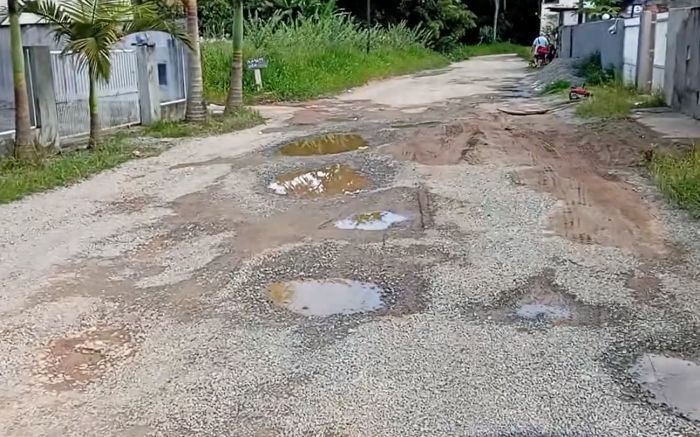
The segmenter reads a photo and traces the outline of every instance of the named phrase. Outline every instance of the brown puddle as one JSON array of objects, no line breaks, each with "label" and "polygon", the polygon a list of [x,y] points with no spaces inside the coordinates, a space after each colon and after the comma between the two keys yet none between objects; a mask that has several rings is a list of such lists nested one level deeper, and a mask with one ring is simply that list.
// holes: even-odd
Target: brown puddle
[{"label": "brown puddle", "polygon": [[321,136],[297,140],[284,146],[280,150],[280,154],[288,156],[301,156],[322,155],[342,153],[367,147],[367,143],[360,135],[352,134],[329,134]]},{"label": "brown puddle", "polygon": [[314,197],[324,195],[333,195],[345,193],[354,192],[367,187],[369,183],[368,178],[350,167],[342,164],[335,164],[330,166],[312,170],[299,170],[283,174],[277,177],[268,187],[277,194],[284,195],[293,194],[300,197]]},{"label": "brown puddle", "polygon": [[38,377],[46,385],[57,390],[66,390],[80,387],[99,377],[106,372],[111,365],[132,355],[136,351],[130,333],[126,330],[111,328],[92,328],[78,335],[52,340],[49,344],[47,350],[40,355],[38,362],[39,366]]},{"label": "brown puddle", "polygon": [[325,280],[298,280],[281,283],[277,282],[268,285],[267,290],[270,299],[276,304],[296,313],[307,316],[328,316],[338,314],[351,314],[376,310],[385,307],[382,298],[382,289],[376,284],[362,282],[343,279],[327,279]]}]

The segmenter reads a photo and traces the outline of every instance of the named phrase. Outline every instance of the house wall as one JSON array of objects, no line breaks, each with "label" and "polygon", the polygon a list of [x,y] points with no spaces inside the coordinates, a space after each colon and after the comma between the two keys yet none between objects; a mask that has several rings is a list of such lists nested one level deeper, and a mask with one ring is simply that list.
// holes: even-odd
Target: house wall
[{"label": "house wall", "polygon": [[667,101],[673,108],[700,120],[700,7],[672,9],[669,12],[668,29],[668,36],[666,53],[664,90]]}]

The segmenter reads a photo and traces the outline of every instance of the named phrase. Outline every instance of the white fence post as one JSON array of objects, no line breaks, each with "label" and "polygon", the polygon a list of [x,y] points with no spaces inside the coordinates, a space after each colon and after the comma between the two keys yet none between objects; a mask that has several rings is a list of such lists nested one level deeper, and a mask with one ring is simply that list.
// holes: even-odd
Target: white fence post
[{"label": "white fence post", "polygon": [[137,68],[138,80],[139,100],[141,119],[141,124],[146,125],[159,121],[161,118],[160,93],[158,79],[156,72],[156,64],[154,60],[154,53],[155,49],[154,45],[144,44],[137,47]]}]

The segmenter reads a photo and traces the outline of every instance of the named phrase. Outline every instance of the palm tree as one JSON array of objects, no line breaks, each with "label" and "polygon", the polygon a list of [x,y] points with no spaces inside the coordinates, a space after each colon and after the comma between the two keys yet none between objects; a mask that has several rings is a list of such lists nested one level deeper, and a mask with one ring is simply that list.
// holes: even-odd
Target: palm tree
[{"label": "palm tree", "polygon": [[23,52],[23,48],[19,18],[20,12],[17,0],[9,0],[8,5],[8,11],[10,26],[10,42],[11,46],[15,109],[15,131],[14,152],[17,158],[21,160],[35,160],[38,155],[35,147],[31,125],[29,111],[29,104],[25,74],[25,69]]},{"label": "palm tree", "polygon": [[89,146],[96,147],[99,143],[100,126],[98,115],[97,81],[109,82],[111,74],[111,49],[128,35],[146,31],[160,31],[169,33],[190,46],[190,41],[186,33],[177,25],[160,17],[156,4],[150,1],[140,4],[133,4],[120,0],[76,0],[58,3],[57,0],[29,0],[25,5],[24,10],[37,15],[52,26],[52,32],[57,42],[65,43],[62,56],[72,56],[80,70],[87,69],[89,84],[90,131]]},{"label": "palm tree", "polygon": [[243,46],[243,0],[233,0],[234,6],[234,15],[232,37],[233,35],[233,58],[229,91],[225,109],[225,114],[230,114],[243,105],[242,90],[242,83],[243,69],[242,60],[243,56],[242,52]]},{"label": "palm tree", "polygon": [[182,0],[186,11],[187,32],[191,43],[191,48],[189,60],[189,85],[187,97],[186,116],[186,121],[204,121],[207,116],[207,111],[204,103],[203,94],[203,84],[200,49],[199,38],[198,15],[198,7],[197,0]]}]

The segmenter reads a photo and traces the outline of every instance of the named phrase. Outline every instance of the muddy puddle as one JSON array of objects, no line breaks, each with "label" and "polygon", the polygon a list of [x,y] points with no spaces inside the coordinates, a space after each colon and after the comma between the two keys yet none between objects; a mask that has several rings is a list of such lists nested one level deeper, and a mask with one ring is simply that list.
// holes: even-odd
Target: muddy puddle
[{"label": "muddy puddle", "polygon": [[375,284],[344,279],[328,279],[324,280],[301,280],[272,283],[267,286],[268,295],[272,302],[293,312],[307,316],[327,316],[339,314],[344,315],[378,310],[384,307],[384,303],[382,299],[382,289]]},{"label": "muddy puddle", "polygon": [[408,217],[388,211],[377,211],[373,212],[357,214],[342,220],[336,221],[334,225],[336,228],[346,230],[364,230],[368,231],[385,230],[395,224],[408,220]]},{"label": "muddy puddle", "polygon": [[630,370],[636,380],[642,387],[653,395],[652,403],[669,406],[685,417],[700,422],[700,365],[694,362],[681,359],[654,354],[644,354],[637,361]]},{"label": "muddy puddle", "polygon": [[522,286],[508,292],[484,314],[488,320],[554,325],[581,325],[604,326],[614,321],[614,315],[607,308],[590,305],[580,302],[575,297],[568,293],[554,282],[554,272],[547,270],[541,274],[533,276]]},{"label": "muddy puddle", "polygon": [[337,154],[360,149],[364,149],[368,147],[367,143],[360,135],[354,134],[328,134],[322,136],[300,139],[285,145],[280,148],[280,154],[287,156],[305,156],[320,155]]},{"label": "muddy puddle", "polygon": [[48,387],[57,390],[66,390],[78,388],[103,375],[109,368],[132,355],[136,351],[131,334],[126,330],[111,328],[92,328],[82,333],[52,340],[49,344],[47,349],[40,353],[37,362],[38,367],[37,374],[39,380]]},{"label": "muddy puddle", "polygon": [[366,188],[369,184],[368,178],[350,167],[342,164],[336,164],[322,168],[310,170],[298,170],[283,174],[277,177],[267,188],[280,195],[293,195],[301,197],[314,197],[326,195],[334,195],[354,192]]}]

